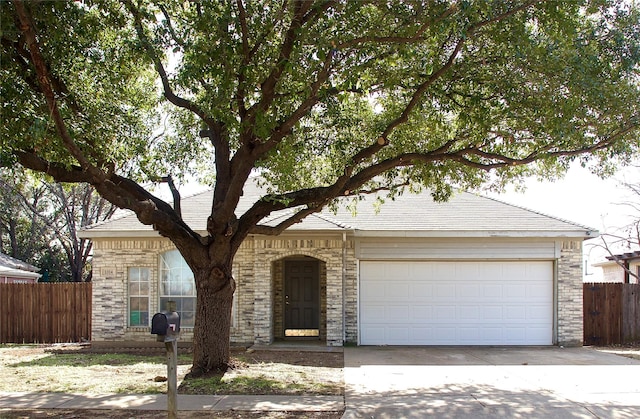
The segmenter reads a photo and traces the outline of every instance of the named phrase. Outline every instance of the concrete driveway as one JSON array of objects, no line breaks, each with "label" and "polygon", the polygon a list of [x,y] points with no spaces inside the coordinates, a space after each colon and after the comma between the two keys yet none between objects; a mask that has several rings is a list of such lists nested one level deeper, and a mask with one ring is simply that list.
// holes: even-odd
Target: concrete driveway
[{"label": "concrete driveway", "polygon": [[631,419],[640,418],[640,361],[612,354],[603,353],[587,348],[569,348],[547,347],[536,348],[442,347],[352,347],[344,349],[345,369],[345,396],[346,410],[343,418],[496,418],[602,418]]}]

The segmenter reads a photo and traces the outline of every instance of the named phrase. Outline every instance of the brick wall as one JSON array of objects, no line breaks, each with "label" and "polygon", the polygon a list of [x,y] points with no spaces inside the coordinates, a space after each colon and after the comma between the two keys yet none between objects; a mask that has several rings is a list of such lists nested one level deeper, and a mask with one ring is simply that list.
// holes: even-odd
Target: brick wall
[{"label": "brick wall", "polygon": [[[343,243],[341,238],[298,239],[279,237],[277,238],[257,238],[253,239],[254,261],[254,291],[255,295],[254,326],[255,343],[264,344],[271,343],[275,337],[282,336],[282,322],[281,315],[283,260],[288,257],[305,256],[312,257],[320,261],[321,271],[321,287],[324,291],[321,297],[321,336],[326,338],[327,345],[343,345],[343,326],[342,295],[343,291],[342,280],[342,255]],[[351,243],[346,244],[352,247]]]},{"label": "brick wall", "polygon": [[[281,236],[275,238],[249,237],[243,244],[236,255],[233,273],[237,286],[234,303],[231,336],[232,343],[242,345],[270,343],[283,335],[282,294],[283,261],[288,257],[307,256],[319,260],[321,268],[321,337],[330,345],[341,345],[345,343],[356,343],[358,339],[357,310],[357,275],[358,267],[353,240],[342,241],[342,236],[304,239]],[[152,341],[156,338],[145,327],[127,328],[128,306],[127,272],[129,267],[146,267],[150,269],[150,314],[158,312],[158,286],[159,254],[175,248],[168,239],[94,239],[94,254],[92,334],[94,341]],[[581,345],[582,338],[582,241],[565,241],[560,244],[560,257],[557,262],[557,343],[561,345]],[[181,340],[188,341],[192,339],[192,332],[183,328]],[[347,261],[343,270],[343,258]]]},{"label": "brick wall", "polygon": [[[158,280],[159,254],[174,248],[170,241],[161,239],[127,240],[109,240],[95,239],[93,246],[94,251],[93,262],[94,269],[92,278],[93,286],[92,340],[102,341],[147,340],[152,341],[156,338],[151,335],[148,328],[127,328],[128,306],[128,297],[127,276],[129,267],[145,267],[150,269],[150,294],[157,297],[158,289]],[[151,297],[150,302],[150,315],[158,311],[159,299]]]},{"label": "brick wall", "polygon": [[[246,239],[236,255],[233,272],[237,285],[234,303],[231,333],[231,341],[235,344],[269,343],[283,334],[282,315],[282,267],[284,258],[304,255],[320,260],[321,298],[321,338],[331,345],[342,345],[342,254],[343,240],[335,238],[321,239]],[[160,310],[158,306],[159,260],[160,254],[176,248],[168,239],[94,239],[93,312],[93,341],[153,341],[155,338],[146,327],[127,327],[128,299],[127,277],[128,267],[147,267],[150,271],[150,315]],[[192,340],[192,330],[183,327],[180,340],[188,341]],[[355,290],[355,261],[351,260],[353,268],[348,270],[352,275],[350,289]],[[355,308],[355,303],[351,310],[354,314],[351,320],[351,329],[355,330]],[[351,256],[354,247],[349,244]]]},{"label": "brick wall", "polygon": [[582,241],[565,241],[560,244],[560,257],[557,262],[557,344],[565,346],[581,346],[583,341],[583,294]]}]

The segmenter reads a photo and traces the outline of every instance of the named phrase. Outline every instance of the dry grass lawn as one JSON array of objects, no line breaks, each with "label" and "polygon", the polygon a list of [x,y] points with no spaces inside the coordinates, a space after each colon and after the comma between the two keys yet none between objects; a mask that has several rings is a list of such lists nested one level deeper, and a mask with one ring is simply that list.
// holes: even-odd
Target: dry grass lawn
[{"label": "dry grass lawn", "polygon": [[[0,345],[0,391],[21,392],[61,392],[94,394],[127,393],[142,394],[166,392],[166,362],[163,349],[128,352],[97,353],[89,348],[76,345]],[[184,381],[184,377],[191,365],[191,354],[179,352],[178,371],[179,394],[272,394],[289,395],[306,394],[343,395],[343,353],[288,351],[233,351],[232,362],[233,367],[224,374]]]}]

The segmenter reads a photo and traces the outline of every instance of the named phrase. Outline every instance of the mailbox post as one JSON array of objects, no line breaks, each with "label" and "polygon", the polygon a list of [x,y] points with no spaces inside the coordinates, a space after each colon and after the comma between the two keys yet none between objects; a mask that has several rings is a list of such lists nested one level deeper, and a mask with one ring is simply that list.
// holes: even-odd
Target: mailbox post
[{"label": "mailbox post", "polygon": [[180,332],[180,318],[177,312],[173,311],[163,311],[153,315],[152,320],[151,333],[157,335],[157,341],[165,343],[167,364],[167,410],[169,419],[177,419],[177,343]]}]

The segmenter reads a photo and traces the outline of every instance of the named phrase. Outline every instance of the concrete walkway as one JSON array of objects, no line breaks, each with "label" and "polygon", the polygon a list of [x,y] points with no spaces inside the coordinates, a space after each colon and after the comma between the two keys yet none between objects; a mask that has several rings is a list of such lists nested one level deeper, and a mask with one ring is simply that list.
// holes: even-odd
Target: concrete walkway
[{"label": "concrete walkway", "polygon": [[[352,347],[345,349],[345,397],[339,396],[240,396],[178,395],[178,411],[292,411],[305,412],[340,411],[346,407],[343,419],[367,418],[385,419],[390,418],[514,418],[625,419],[640,418],[640,361],[584,348],[559,348],[555,347],[533,348]],[[166,395],[79,395],[60,393],[16,393],[0,392],[0,409],[113,409],[166,410]]]},{"label": "concrete walkway", "polygon": [[[178,411],[305,411],[309,412],[340,411],[344,408],[344,398],[340,396],[245,396],[223,395],[219,396],[211,395],[178,395]],[[167,410],[167,398],[165,394],[141,395],[122,395],[118,394],[102,395],[79,395],[63,393],[16,393],[0,392],[0,409],[6,408],[15,409],[104,409]]]},{"label": "concrete walkway", "polygon": [[345,349],[345,419],[366,418],[497,418],[600,418],[623,419],[640,418],[640,361],[584,348],[560,348],[556,347],[530,348],[355,347]]}]

